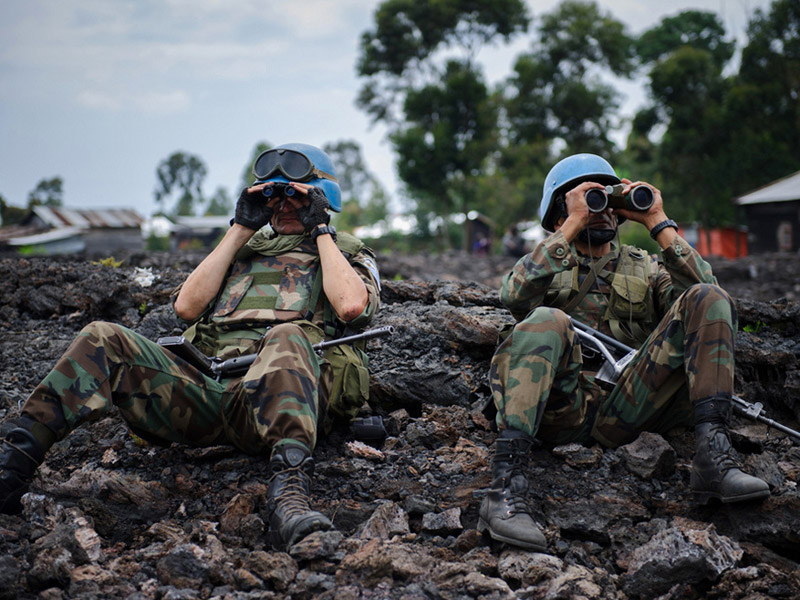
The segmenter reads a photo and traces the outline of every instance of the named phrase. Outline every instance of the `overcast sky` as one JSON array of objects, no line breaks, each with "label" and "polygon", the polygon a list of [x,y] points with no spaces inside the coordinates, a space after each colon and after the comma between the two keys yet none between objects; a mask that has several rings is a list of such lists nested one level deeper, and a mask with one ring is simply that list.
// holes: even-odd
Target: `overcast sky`
[{"label": "overcast sky", "polygon": [[[159,162],[178,150],[199,156],[209,168],[204,190],[208,197],[220,186],[232,192],[238,188],[242,170],[256,143],[263,140],[276,144],[297,140],[316,145],[352,138],[362,145],[368,166],[394,195],[398,187],[391,152],[382,127],[370,127],[368,118],[353,105],[361,85],[354,71],[361,33],[371,28],[377,0],[4,0],[0,1],[0,193],[10,204],[25,206],[29,192],[44,178],[63,177],[65,206],[79,208],[133,207],[146,216],[154,211],[155,170]],[[636,34],[656,24],[662,17],[692,7],[717,12],[730,34],[743,42],[746,23],[755,8],[768,8],[769,0],[598,0],[602,8],[627,24],[630,33]],[[514,57],[530,44],[530,34],[510,48],[481,51],[480,55],[492,83],[508,75]],[[527,0],[534,17],[557,6],[557,0]],[[630,113],[642,100],[641,92],[633,85],[626,87]]]}]

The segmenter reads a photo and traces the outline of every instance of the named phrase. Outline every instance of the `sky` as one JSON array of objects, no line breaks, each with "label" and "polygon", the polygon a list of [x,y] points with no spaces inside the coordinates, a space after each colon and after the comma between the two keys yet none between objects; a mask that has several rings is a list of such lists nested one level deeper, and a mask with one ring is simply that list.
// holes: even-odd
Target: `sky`
[{"label": "sky", "polygon": [[[153,195],[158,164],[178,150],[198,156],[208,168],[203,191],[207,198],[220,186],[237,195],[243,170],[257,143],[305,142],[318,146],[341,140],[354,140],[361,145],[366,164],[395,199],[401,192],[385,127],[373,124],[354,104],[362,83],[355,72],[361,34],[370,29],[380,0],[1,0],[0,5],[0,194],[10,205],[23,206],[39,181],[58,176],[63,179],[64,205],[73,208],[134,208],[146,217],[157,209]],[[664,18],[689,8],[716,12],[731,36],[744,43],[747,20],[756,8],[768,9],[769,0],[597,0],[602,9],[625,23],[630,34],[639,34]],[[508,76],[515,57],[527,49],[531,40],[530,32],[508,46],[483,49],[478,55],[492,84]],[[623,111],[631,115],[645,100],[642,83],[625,85]],[[557,0],[527,0],[533,19],[557,6]]]}]

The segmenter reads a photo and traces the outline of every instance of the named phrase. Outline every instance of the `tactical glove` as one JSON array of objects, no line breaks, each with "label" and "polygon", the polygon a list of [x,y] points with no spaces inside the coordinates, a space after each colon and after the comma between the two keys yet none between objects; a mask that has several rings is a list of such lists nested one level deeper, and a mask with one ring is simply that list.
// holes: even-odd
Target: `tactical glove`
[{"label": "tactical glove", "polygon": [[259,192],[250,195],[245,187],[236,203],[235,214],[231,224],[235,223],[256,231],[269,223],[274,213],[274,209],[268,206],[266,198]]},{"label": "tactical glove", "polygon": [[327,225],[330,221],[330,215],[326,212],[330,205],[328,200],[321,188],[311,187],[308,192],[308,197],[310,201],[309,206],[298,208],[297,213],[299,219],[303,225],[306,232],[310,232],[320,225]]}]

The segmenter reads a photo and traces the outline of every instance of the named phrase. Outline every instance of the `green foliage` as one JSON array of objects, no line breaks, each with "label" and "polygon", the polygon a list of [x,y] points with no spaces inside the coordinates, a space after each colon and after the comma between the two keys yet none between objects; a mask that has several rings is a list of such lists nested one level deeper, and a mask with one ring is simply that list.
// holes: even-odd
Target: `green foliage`
[{"label": "green foliage", "polygon": [[11,205],[6,202],[4,198],[0,195],[0,226],[7,226],[20,224],[30,212],[27,209]]},{"label": "green foliage", "polygon": [[642,34],[636,43],[636,50],[640,60],[644,63],[654,63],[668,56],[681,47],[690,47],[707,53],[719,68],[725,65],[732,57],[735,44],[724,40],[726,31],[714,13],[695,10],[686,10],[675,16],[664,18],[660,24]]},{"label": "green foliage", "polygon": [[441,72],[433,55],[440,49],[461,49],[471,58],[481,45],[491,44],[500,39],[507,41],[517,34],[526,30],[529,22],[526,5],[523,0],[384,0],[375,12],[375,28],[362,34],[357,69],[359,76],[366,79],[356,103],[376,122],[396,123],[403,120],[396,115],[407,90],[419,87],[421,80],[427,77],[429,82],[436,81]]},{"label": "green foliage", "polygon": [[202,184],[207,174],[207,168],[199,157],[182,152],[175,152],[159,164],[156,171],[157,183],[154,193],[155,200],[159,204],[161,213],[165,212],[164,203],[167,198],[178,196],[172,213],[179,216],[189,216],[194,214],[195,207],[202,204]]},{"label": "green foliage", "polygon": [[96,261],[92,261],[92,264],[98,265],[111,268],[118,268],[124,263],[124,259],[119,261],[112,256],[108,256],[110,257],[103,258]]},{"label": "green foliage", "polygon": [[155,233],[151,233],[146,240],[145,245],[146,250],[153,251],[169,251],[171,248],[171,241],[169,236],[157,236]]},{"label": "green foliage", "polygon": [[742,330],[749,333],[758,333],[762,328],[766,326],[766,324],[760,320],[755,323],[749,323],[743,326]]},{"label": "green foliage", "polygon": [[146,301],[142,301],[138,308],[139,315],[142,317],[147,313],[148,309],[148,305]]},{"label": "green foliage", "polygon": [[38,182],[37,186],[29,193],[28,200],[28,208],[38,205],[53,207],[59,207],[63,206],[63,181],[61,177],[54,177],[50,179],[44,179]]},{"label": "green foliage", "polygon": [[210,198],[204,214],[207,216],[221,216],[233,214],[234,204],[227,191],[223,187],[218,187],[213,196]]}]

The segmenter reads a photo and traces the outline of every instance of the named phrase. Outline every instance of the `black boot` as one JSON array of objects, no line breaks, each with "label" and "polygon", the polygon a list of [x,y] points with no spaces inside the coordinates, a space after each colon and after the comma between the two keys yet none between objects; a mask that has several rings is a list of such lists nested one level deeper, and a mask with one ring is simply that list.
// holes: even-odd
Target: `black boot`
[{"label": "black boot", "polygon": [[770,494],[769,487],[765,481],[742,472],[740,463],[731,446],[727,426],[732,401],[725,397],[712,397],[694,403],[696,447],[691,476],[691,488],[698,502],[705,504],[712,498],[716,498],[725,503],[729,503],[764,498]]},{"label": "black boot", "polygon": [[315,531],[332,529],[332,524],[329,519],[319,512],[311,510],[309,497],[310,491],[310,477],[313,473],[314,465],[313,459],[307,449],[291,445],[283,445],[273,456],[270,462],[271,477],[267,493],[267,509],[270,531],[269,535],[272,546],[277,549],[285,550],[309,534]]},{"label": "black boot", "polygon": [[[5,433],[0,440],[0,514],[17,514],[22,510],[20,499],[27,491],[36,469],[43,461],[45,452],[55,436],[50,431],[29,417],[22,416],[5,423]],[[43,442],[38,438],[47,439],[49,443]]]},{"label": "black boot", "polygon": [[483,532],[487,530],[493,539],[530,550],[546,551],[546,539],[531,517],[526,501],[528,482],[523,470],[528,464],[529,452],[534,439],[518,430],[506,429],[501,431],[497,439],[495,455],[493,462],[493,483],[479,510],[478,531]]}]

